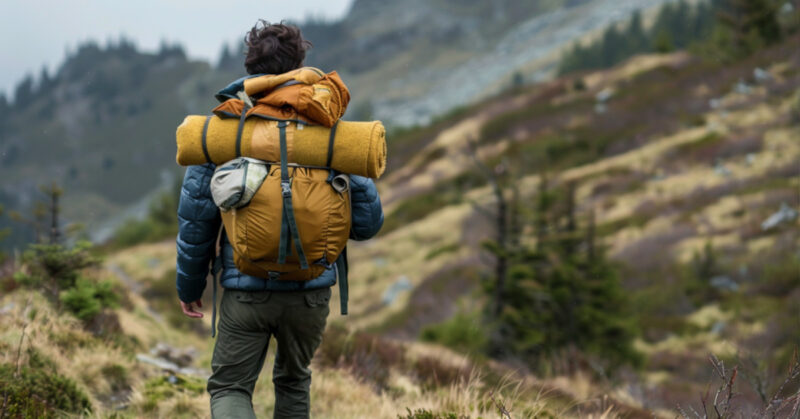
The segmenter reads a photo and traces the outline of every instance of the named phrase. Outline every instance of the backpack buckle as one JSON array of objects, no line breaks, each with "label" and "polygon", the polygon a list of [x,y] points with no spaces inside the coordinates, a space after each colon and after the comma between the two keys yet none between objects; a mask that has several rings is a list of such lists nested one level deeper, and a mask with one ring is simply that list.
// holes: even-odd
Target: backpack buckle
[{"label": "backpack buckle", "polygon": [[291,197],[292,193],[291,188],[291,180],[287,181],[283,181],[281,182],[282,196],[285,198]]}]

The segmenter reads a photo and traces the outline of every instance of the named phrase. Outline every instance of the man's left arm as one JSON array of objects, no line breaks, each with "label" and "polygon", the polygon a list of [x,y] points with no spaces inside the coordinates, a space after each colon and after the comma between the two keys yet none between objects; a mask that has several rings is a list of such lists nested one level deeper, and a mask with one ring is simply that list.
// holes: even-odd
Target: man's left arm
[{"label": "man's left arm", "polygon": [[200,299],[205,288],[210,264],[215,255],[217,238],[221,222],[219,211],[212,199],[210,189],[210,180],[215,168],[209,164],[199,166],[191,166],[187,168],[181,189],[178,211],[179,232],[177,238],[176,288],[184,313],[191,317],[202,317],[201,313],[194,311],[193,303],[201,306]]}]

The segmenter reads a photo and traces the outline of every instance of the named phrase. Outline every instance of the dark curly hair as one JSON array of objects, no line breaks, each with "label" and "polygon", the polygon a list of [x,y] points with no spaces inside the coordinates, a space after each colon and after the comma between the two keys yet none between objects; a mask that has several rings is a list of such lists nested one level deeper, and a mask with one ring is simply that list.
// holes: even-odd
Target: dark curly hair
[{"label": "dark curly hair", "polygon": [[272,24],[260,18],[255,25],[245,36],[244,42],[247,47],[245,66],[248,74],[281,74],[302,67],[306,51],[312,47],[311,43],[303,38],[300,30],[297,26],[281,23]]}]

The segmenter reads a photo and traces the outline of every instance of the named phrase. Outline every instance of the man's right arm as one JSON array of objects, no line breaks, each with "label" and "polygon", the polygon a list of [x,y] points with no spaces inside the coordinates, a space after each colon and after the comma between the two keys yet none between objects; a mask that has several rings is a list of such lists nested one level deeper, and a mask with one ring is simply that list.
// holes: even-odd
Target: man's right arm
[{"label": "man's right arm", "polygon": [[351,210],[352,214],[352,222],[350,238],[358,241],[370,239],[378,233],[382,226],[384,221],[384,216],[380,199],[377,189],[372,179],[354,175],[351,175],[350,189],[352,206]]}]

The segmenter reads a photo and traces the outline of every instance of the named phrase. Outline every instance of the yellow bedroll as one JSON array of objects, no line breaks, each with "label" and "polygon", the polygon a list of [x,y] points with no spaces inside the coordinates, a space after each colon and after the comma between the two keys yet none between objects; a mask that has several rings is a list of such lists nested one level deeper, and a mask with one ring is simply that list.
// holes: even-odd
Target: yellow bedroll
[{"label": "yellow bedroll", "polygon": [[[354,122],[340,121],[334,128],[333,147],[330,165],[328,166],[328,150],[332,129],[320,126],[291,124],[286,128],[288,161],[299,165],[329,167],[340,172],[379,179],[386,167],[386,151],[385,129],[381,122]],[[203,164],[209,162],[221,164],[236,158],[236,141],[239,124],[239,118],[225,118],[191,115],[186,117],[176,131],[177,151],[176,162],[183,166]],[[278,122],[251,116],[244,124],[240,146],[241,156],[272,162],[280,161]]]}]

